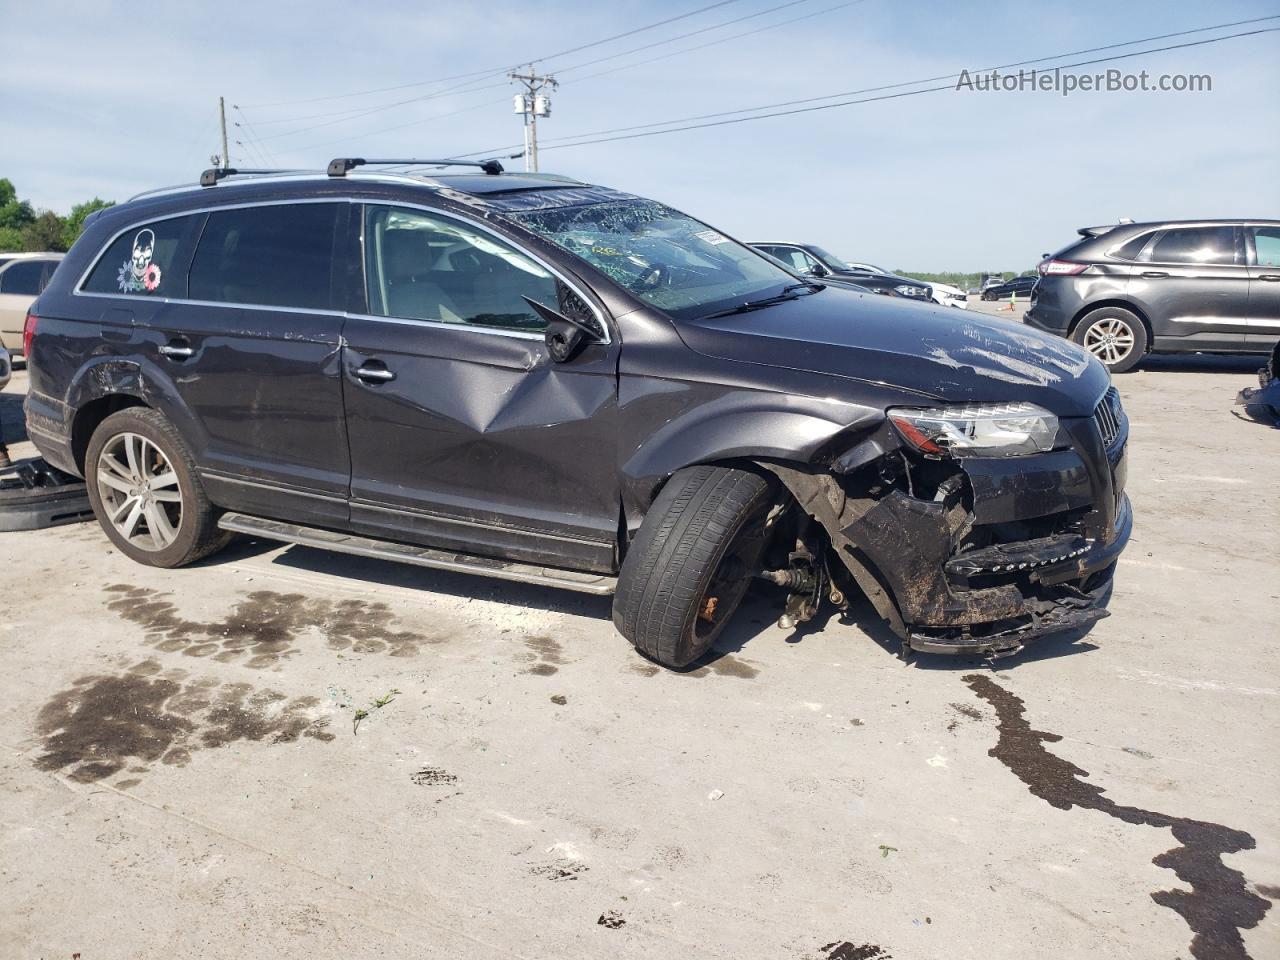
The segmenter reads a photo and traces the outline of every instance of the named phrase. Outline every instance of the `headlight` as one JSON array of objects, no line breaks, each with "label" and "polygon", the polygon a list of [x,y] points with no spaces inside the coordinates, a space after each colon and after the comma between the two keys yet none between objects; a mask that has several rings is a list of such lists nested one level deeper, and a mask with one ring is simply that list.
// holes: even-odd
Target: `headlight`
[{"label": "headlight", "polygon": [[903,296],[916,297],[924,296],[925,292],[923,288],[905,284],[899,285],[894,288],[896,292]]},{"label": "headlight", "polygon": [[921,453],[934,457],[1002,457],[1032,454],[1051,450],[1058,431],[1058,418],[1035,404],[1020,402],[999,404],[976,404],[919,408],[891,408],[888,416],[904,440]]}]

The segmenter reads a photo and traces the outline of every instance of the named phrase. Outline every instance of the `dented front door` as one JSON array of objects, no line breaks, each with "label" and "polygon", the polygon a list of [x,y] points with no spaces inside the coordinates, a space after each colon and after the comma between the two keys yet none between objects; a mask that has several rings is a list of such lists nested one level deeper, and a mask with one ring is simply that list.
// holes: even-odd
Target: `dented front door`
[{"label": "dented front door", "polygon": [[528,296],[555,308],[559,283],[545,266],[481,227],[434,212],[374,205],[366,208],[364,241],[369,313],[349,316],[344,328],[345,401],[351,457],[351,522],[361,532],[482,554],[581,569],[609,571],[614,565],[619,499],[614,442],[616,411],[616,343],[590,343],[568,362],[553,364],[539,329],[542,322],[522,298]]}]

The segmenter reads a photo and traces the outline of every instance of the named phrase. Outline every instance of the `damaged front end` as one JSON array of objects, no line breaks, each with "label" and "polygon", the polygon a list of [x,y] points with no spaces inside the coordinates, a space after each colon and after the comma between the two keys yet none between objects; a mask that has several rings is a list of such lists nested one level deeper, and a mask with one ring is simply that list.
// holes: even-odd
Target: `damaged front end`
[{"label": "damaged front end", "polygon": [[[1116,391],[1111,387],[1090,417],[1058,419],[1041,411],[1033,449],[1009,451],[1007,445],[961,451],[946,439],[947,430],[961,438],[981,432],[971,418],[957,430],[953,420],[932,431],[933,420],[946,419],[932,412],[903,423],[892,415],[881,427],[822,469],[801,469],[768,463],[806,511],[822,525],[843,566],[909,649],[926,652],[1002,655],[1017,651],[1028,639],[1059,630],[1084,627],[1104,617],[1116,561],[1131,535],[1131,512],[1124,492],[1127,422]],[[1014,410],[1021,423],[1032,422],[1024,410]]]}]

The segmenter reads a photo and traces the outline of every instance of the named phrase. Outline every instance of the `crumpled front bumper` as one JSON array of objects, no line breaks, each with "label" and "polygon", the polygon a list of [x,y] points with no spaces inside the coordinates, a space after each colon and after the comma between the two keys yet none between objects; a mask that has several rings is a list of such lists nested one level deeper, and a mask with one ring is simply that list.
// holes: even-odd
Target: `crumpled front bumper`
[{"label": "crumpled front bumper", "polygon": [[1118,407],[1106,439],[1096,417],[1061,420],[1068,444],[1050,453],[1020,458],[955,460],[964,481],[953,484],[953,495],[918,496],[899,488],[871,500],[844,505],[833,544],[865,591],[867,576],[873,576],[883,596],[870,594],[908,648],[923,652],[1011,654],[1030,639],[1061,630],[1085,627],[1105,616],[1117,559],[1131,538],[1132,509],[1125,492],[1127,423]]}]

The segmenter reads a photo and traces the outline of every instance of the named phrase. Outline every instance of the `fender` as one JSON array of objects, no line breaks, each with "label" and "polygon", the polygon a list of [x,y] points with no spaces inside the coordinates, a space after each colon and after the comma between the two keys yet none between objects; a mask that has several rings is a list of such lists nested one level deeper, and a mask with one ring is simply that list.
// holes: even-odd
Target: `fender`
[{"label": "fender", "polygon": [[836,399],[807,397],[750,389],[737,389],[726,392],[721,388],[637,378],[630,381],[621,400],[624,406],[641,405],[649,408],[633,419],[640,422],[666,421],[658,430],[620,445],[623,503],[628,528],[636,530],[659,485],[676,470],[692,465],[730,460],[770,460],[807,464],[839,455],[859,436],[884,421],[882,410]]},{"label": "fender", "polygon": [[86,405],[110,395],[134,396],[148,406],[159,409],[174,423],[193,450],[206,449],[208,439],[206,431],[198,418],[194,416],[167,373],[151,360],[136,356],[101,356],[93,358],[78,370],[69,384],[65,400],[70,411],[71,427],[75,418]]}]

